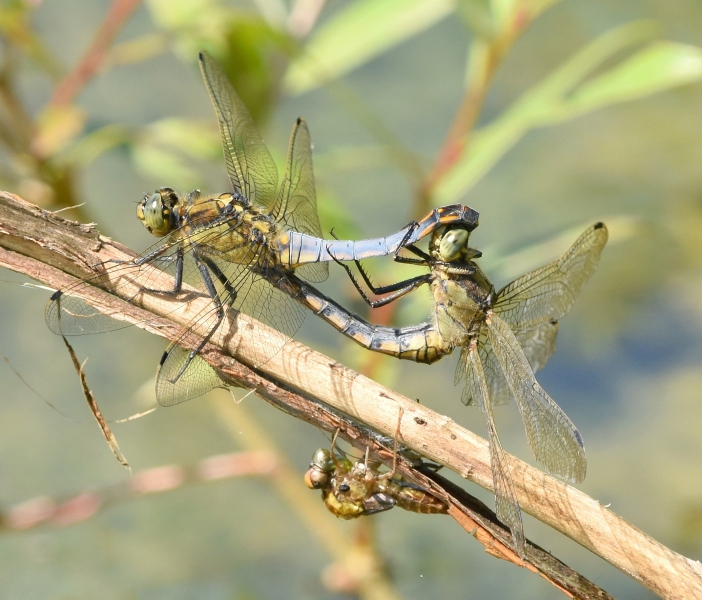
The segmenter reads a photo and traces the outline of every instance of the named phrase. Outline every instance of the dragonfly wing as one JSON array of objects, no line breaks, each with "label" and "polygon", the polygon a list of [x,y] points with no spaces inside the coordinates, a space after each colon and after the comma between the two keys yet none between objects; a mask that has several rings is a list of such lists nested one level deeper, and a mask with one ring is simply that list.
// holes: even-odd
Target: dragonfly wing
[{"label": "dragonfly wing", "polygon": [[[242,265],[231,263],[208,255],[201,260],[206,263],[214,285],[217,289],[217,298],[222,307],[243,312],[261,321],[270,327],[257,327],[245,332],[252,366],[259,366],[271,359],[300,327],[306,314],[301,306],[254,271],[264,269],[256,264]],[[185,350],[180,346],[196,347],[202,340],[202,336],[210,334],[210,341],[223,346],[236,331],[228,317],[231,313],[220,319],[217,303],[213,301],[192,320],[174,344],[169,347],[162,360],[157,381],[157,398],[161,404],[170,406],[196,397],[222,384],[215,371],[200,357]],[[285,277],[275,272],[265,274],[275,280],[276,273],[279,278]]]},{"label": "dragonfly wing", "polygon": [[586,459],[581,436],[571,421],[560,408],[539,385],[517,339],[507,323],[498,315],[492,314],[486,319],[488,336],[494,353],[497,358],[521,413],[530,447],[538,462],[549,472],[569,481],[579,482],[584,479],[586,471]]},{"label": "dragonfly wing", "polygon": [[[119,320],[119,313],[110,311],[102,312],[92,304],[85,302],[80,296],[81,291],[88,292],[85,286],[91,286],[100,287],[105,281],[101,275],[86,280],[80,285],[73,285],[65,290],[59,290],[52,295],[45,309],[45,318],[47,325],[53,333],[65,335],[82,335],[114,331],[131,325],[129,321]],[[108,292],[98,291],[97,294],[108,300],[109,296]]]},{"label": "dragonfly wing", "polygon": [[[317,237],[323,237],[318,215],[312,157],[312,144],[306,120],[299,118],[292,130],[285,170],[278,198],[271,212],[283,231],[291,230]],[[328,276],[328,262],[305,265],[297,269],[296,273],[301,275],[310,281],[319,282],[326,280]]]},{"label": "dragonfly wing", "polygon": [[608,233],[604,223],[597,223],[584,232],[568,250],[557,260],[541,268],[526,274],[509,284],[497,293],[493,311],[507,322],[519,339],[521,331],[534,331],[553,321],[557,321],[567,314],[583,286],[590,278],[596,269],[602,251],[607,241]]},{"label": "dragonfly wing", "polygon": [[233,88],[222,68],[209,53],[200,52],[200,69],[219,121],[226,166],[233,188],[251,201],[267,209],[271,209],[275,201],[278,181],[278,173],[274,160],[259,134],[247,109]]},{"label": "dragonfly wing", "polygon": [[550,321],[533,330],[521,330],[515,335],[534,373],[542,369],[555,351],[556,347],[556,341],[559,325],[557,321]]},{"label": "dragonfly wing", "polygon": [[479,341],[478,350],[482,363],[488,385],[489,394],[493,406],[498,405],[508,404],[512,396],[508,383],[503,373],[502,368],[493,351],[487,335],[483,332]]},{"label": "dragonfly wing", "polygon": [[[275,287],[264,277],[252,274],[247,281],[246,287],[241,289],[233,307],[253,317],[269,327],[265,328],[256,328],[250,334],[256,357],[254,366],[260,366],[272,358],[298,330],[304,321],[306,314],[305,309],[287,294]],[[277,273],[270,279],[283,285],[286,280],[284,274]]]},{"label": "dragonfly wing", "polygon": [[[493,406],[507,404],[511,397],[511,393],[498,361],[491,349],[490,342],[485,332],[481,331],[477,341],[479,355],[481,360],[483,372],[487,383],[489,396]],[[468,362],[467,353],[467,347],[463,347],[461,351],[461,355],[457,366],[455,378],[455,386],[460,381],[459,370],[463,372],[464,377]],[[463,403],[467,405],[473,405],[477,404],[477,400],[473,397],[470,385],[466,385],[463,390],[462,399]]]},{"label": "dragonfly wing", "polygon": [[372,515],[392,509],[397,503],[396,499],[389,495],[381,492],[378,492],[371,495],[363,500],[363,515]]},{"label": "dragonfly wing", "polygon": [[[565,254],[555,262],[520,277],[498,292],[493,309],[510,327],[533,373],[542,369],[554,352],[558,330],[558,320],[567,314],[582,287],[594,273],[608,236],[606,227],[599,222],[582,234]],[[481,333],[479,348],[493,405],[500,405],[508,402],[512,395],[491,346],[491,342]],[[473,399],[464,395],[464,403],[473,404]]]},{"label": "dragonfly wing", "polygon": [[480,356],[475,343],[472,343],[460,357],[466,361],[467,388],[470,388],[470,394],[485,416],[488,429],[490,454],[496,505],[496,513],[499,520],[511,530],[517,553],[523,557],[525,552],[525,542],[521,512],[514,489],[506,456],[496,431],[491,401],[488,390],[488,386]]},{"label": "dragonfly wing", "polygon": [[[54,293],[47,304],[45,311],[45,318],[47,325],[54,333],[66,335],[83,335],[113,331],[130,326],[132,323],[123,319],[120,310],[107,308],[114,305],[114,296],[139,305],[139,299],[145,294],[156,292],[166,296],[174,294],[174,278],[168,272],[173,270],[177,262],[176,258],[181,241],[172,236],[155,244],[141,255],[130,261],[122,262],[105,262],[100,267],[100,272]],[[83,299],[87,294],[92,298],[90,304]],[[105,308],[101,310],[95,307],[101,305]]]},{"label": "dragonfly wing", "polygon": [[175,405],[200,396],[215,388],[224,386],[223,382],[212,367],[200,355],[190,356],[190,351],[172,343],[165,352],[161,363],[158,368],[156,383],[156,396],[160,405],[166,407]]}]

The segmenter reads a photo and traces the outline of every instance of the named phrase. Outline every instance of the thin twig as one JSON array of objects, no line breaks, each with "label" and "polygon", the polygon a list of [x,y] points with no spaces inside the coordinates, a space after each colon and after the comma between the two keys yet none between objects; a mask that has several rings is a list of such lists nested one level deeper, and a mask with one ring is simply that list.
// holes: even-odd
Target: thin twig
[{"label": "thin twig", "polygon": [[[502,30],[489,39],[477,35],[470,48],[468,78],[466,89],[435,160],[430,170],[416,187],[417,191],[412,211],[414,218],[420,218],[433,207],[432,198],[435,187],[455,166],[465,153],[470,143],[470,135],[480,114],[491,82],[504,57],[524,29],[538,13],[530,14],[525,7],[515,4],[515,9],[510,19],[507,19]],[[397,311],[398,303],[393,303],[373,312],[373,321],[379,325],[392,325]],[[374,377],[382,364],[383,360],[368,356],[359,369],[365,376]]]},{"label": "thin twig", "polygon": [[68,497],[55,499],[44,496],[28,500],[12,508],[0,512],[0,530],[11,531],[26,530],[43,525],[66,526],[81,522],[117,504],[140,497],[172,491],[187,485],[217,481],[228,478],[247,476],[273,476],[277,467],[276,455],[265,452],[241,452],[225,455],[210,456],[193,465],[166,465],[139,471],[125,481],[107,486],[101,489],[87,491]]},{"label": "thin twig", "polygon": [[480,113],[491,82],[504,57],[519,35],[529,23],[528,14],[523,8],[516,8],[509,19],[507,19],[502,30],[489,40],[479,37],[471,44],[471,51],[467,87],[432,168],[424,180],[418,194],[415,204],[415,216],[419,217],[427,212],[431,205],[432,194],[436,185],[456,164],[463,156],[468,146],[470,133],[474,126]]},{"label": "thin twig", "polygon": [[[398,405],[404,410],[401,426],[401,443],[488,489],[493,489],[488,442],[446,418],[292,340],[268,362],[255,370],[244,366],[257,351],[247,332],[257,327],[257,341],[268,334],[266,327],[243,314],[231,315],[234,330],[224,349],[209,344],[201,354],[229,382],[255,391],[260,397],[289,414],[328,431],[342,428],[342,437],[361,448],[369,447],[387,463],[392,463],[392,438],[396,429]],[[702,570],[699,564],[671,551],[583,493],[509,455],[516,496],[523,510],[583,545],[664,598],[702,597]],[[132,255],[124,247],[100,236],[94,229],[67,221],[21,200],[9,193],[0,195],[0,265],[28,275],[55,288],[64,288],[76,279],[72,276],[84,277],[94,273],[92,266],[110,259],[125,259]],[[430,480],[404,459],[398,465],[399,472],[448,502],[454,519],[473,534],[494,553],[523,567],[528,564],[572,597],[591,598],[607,597],[595,585],[585,590],[579,575],[532,544],[527,545],[526,562],[519,560],[511,549],[511,534],[488,512],[482,513],[444,483]],[[176,299],[166,307],[164,299],[135,294],[141,285],[137,272],[132,287],[121,284],[125,297],[139,298],[139,307],[88,286],[79,293],[87,302],[103,311],[169,339],[175,339],[192,317],[210,304],[202,297],[185,303]],[[383,433],[388,438],[380,440],[373,430]],[[113,290],[114,281],[104,283]]]}]

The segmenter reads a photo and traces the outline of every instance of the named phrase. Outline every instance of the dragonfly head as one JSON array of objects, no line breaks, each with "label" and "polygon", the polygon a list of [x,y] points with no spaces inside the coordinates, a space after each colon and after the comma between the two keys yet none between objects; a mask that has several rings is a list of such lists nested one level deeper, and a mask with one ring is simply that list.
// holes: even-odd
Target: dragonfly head
[{"label": "dragonfly head", "polygon": [[446,263],[457,262],[467,262],[473,259],[478,258],[483,254],[480,251],[473,249],[468,246],[470,231],[462,227],[451,228],[438,230],[434,233],[430,246],[430,252],[434,258]]},{"label": "dragonfly head", "polygon": [[174,209],[180,201],[178,194],[172,188],[161,188],[152,194],[146,194],[137,207],[137,216],[144,226],[154,235],[160,237],[167,235],[172,231],[177,228],[178,222],[178,215]]},{"label": "dragonfly head", "polygon": [[305,473],[304,480],[308,488],[313,489],[322,489],[329,483],[331,475],[335,470],[335,465],[329,450],[323,449],[319,449],[314,453],[309,470]]}]

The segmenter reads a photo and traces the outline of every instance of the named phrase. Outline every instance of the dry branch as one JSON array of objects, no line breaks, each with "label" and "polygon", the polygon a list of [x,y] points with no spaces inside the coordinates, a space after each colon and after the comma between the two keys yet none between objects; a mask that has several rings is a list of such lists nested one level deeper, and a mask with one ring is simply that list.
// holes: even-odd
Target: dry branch
[{"label": "dry branch", "polygon": [[[208,346],[202,355],[234,385],[246,387],[288,413],[329,431],[342,427],[342,436],[359,447],[368,446],[387,461],[391,454],[378,438],[358,421],[391,438],[394,434],[400,405],[404,410],[401,426],[401,443],[491,491],[492,487],[488,442],[444,417],[348,369],[342,365],[292,340],[276,356],[255,371],[245,366],[257,354],[245,334],[250,327],[265,327],[244,314],[237,315],[235,330],[225,349]],[[510,456],[509,460],[519,503],[522,509],[585,546],[665,599],[702,597],[702,570],[698,564],[666,548],[581,492]],[[108,260],[133,256],[127,249],[98,234],[93,228],[64,220],[10,194],[0,193],[0,264],[57,288],[64,288],[80,278],[94,274],[94,266]],[[450,514],[486,546],[489,552],[540,573],[572,598],[608,598],[604,592],[533,544],[527,546],[527,562],[521,561],[510,548],[511,536],[488,509],[439,477],[423,475],[402,459],[399,471],[451,503]],[[163,296],[156,303],[146,293],[138,297],[139,307],[114,296],[104,298],[87,287],[84,298],[110,314],[115,314],[149,331],[172,340],[207,300],[197,298],[186,304],[173,301],[173,312],[163,313]]]}]

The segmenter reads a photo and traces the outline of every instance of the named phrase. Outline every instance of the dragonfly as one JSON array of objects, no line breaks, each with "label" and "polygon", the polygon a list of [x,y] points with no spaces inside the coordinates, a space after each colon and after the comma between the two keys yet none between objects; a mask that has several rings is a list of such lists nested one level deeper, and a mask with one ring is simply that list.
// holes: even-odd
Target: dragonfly
[{"label": "dragonfly", "polygon": [[[211,301],[190,323],[161,356],[156,381],[156,395],[160,405],[169,406],[194,398],[223,383],[216,371],[198,355],[208,342],[221,340],[233,329],[226,319],[230,309],[245,312],[275,329],[281,335],[273,341],[254,330],[249,333],[256,349],[255,367],[268,361],[299,328],[307,312],[286,286],[287,278],[299,276],[313,283],[326,280],[330,260],[351,260],[397,254],[403,245],[415,243],[445,224],[459,223],[471,230],[478,226],[479,213],[466,206],[458,204],[435,209],[390,236],[359,241],[323,239],[317,211],[311,140],[305,119],[299,118],[293,127],[283,177],[279,186],[277,166],[254,125],[248,111],[232,87],[219,63],[204,51],[199,56],[200,69],[219,122],[224,156],[232,191],[208,196],[196,190],[182,196],[167,186],[145,195],[137,207],[137,217],[159,241],[133,260],[100,265],[100,273],[53,294],[44,313],[50,330],[63,335],[82,335],[115,330],[130,325],[115,314],[105,314],[83,301],[81,292],[87,284],[136,303],[147,294],[153,297],[166,314],[182,306],[176,300],[202,294]],[[191,343],[192,350],[184,350],[195,330],[208,332]],[[143,283],[134,289],[135,279]]]},{"label": "dragonfly", "polygon": [[560,258],[515,280],[497,291],[476,262],[482,252],[469,247],[470,230],[458,226],[438,228],[432,234],[428,253],[410,244],[404,247],[415,255],[403,261],[430,267],[429,273],[388,286],[374,287],[361,264],[357,265],[364,281],[375,295],[387,295],[377,300],[370,299],[347,265],[343,265],[363,299],[372,307],[382,306],[425,284],[429,285],[433,298],[433,310],[428,320],[418,325],[398,329],[370,324],[326,299],[313,296],[308,289],[303,291],[309,308],[323,315],[343,333],[366,348],[403,359],[432,363],[460,348],[460,356],[455,375],[455,384],[463,383],[462,402],[467,405],[478,405],[487,422],[497,517],[511,529],[516,550],[523,556],[525,551],[523,525],[508,462],[495,426],[493,406],[507,403],[513,397],[522,416],[529,445],[538,463],[550,473],[571,482],[582,482],[586,473],[586,459],[582,437],[568,417],[537,382],[534,374],[544,366],[554,351],[560,320],[568,313],[581,289],[593,275],[608,237],[607,227],[602,223],[597,223],[587,229]]},{"label": "dragonfly", "polygon": [[408,511],[425,514],[439,514],[448,512],[448,506],[426,490],[396,476],[397,462],[397,438],[396,436],[392,470],[381,474],[379,469],[382,463],[378,461],[370,461],[368,448],[363,461],[352,461],[336,449],[335,443],[338,429],[332,440],[331,449],[319,448],[313,455],[309,468],[304,477],[304,481],[308,488],[321,490],[324,504],[331,513],[342,519],[352,519],[384,512],[396,506]]}]

